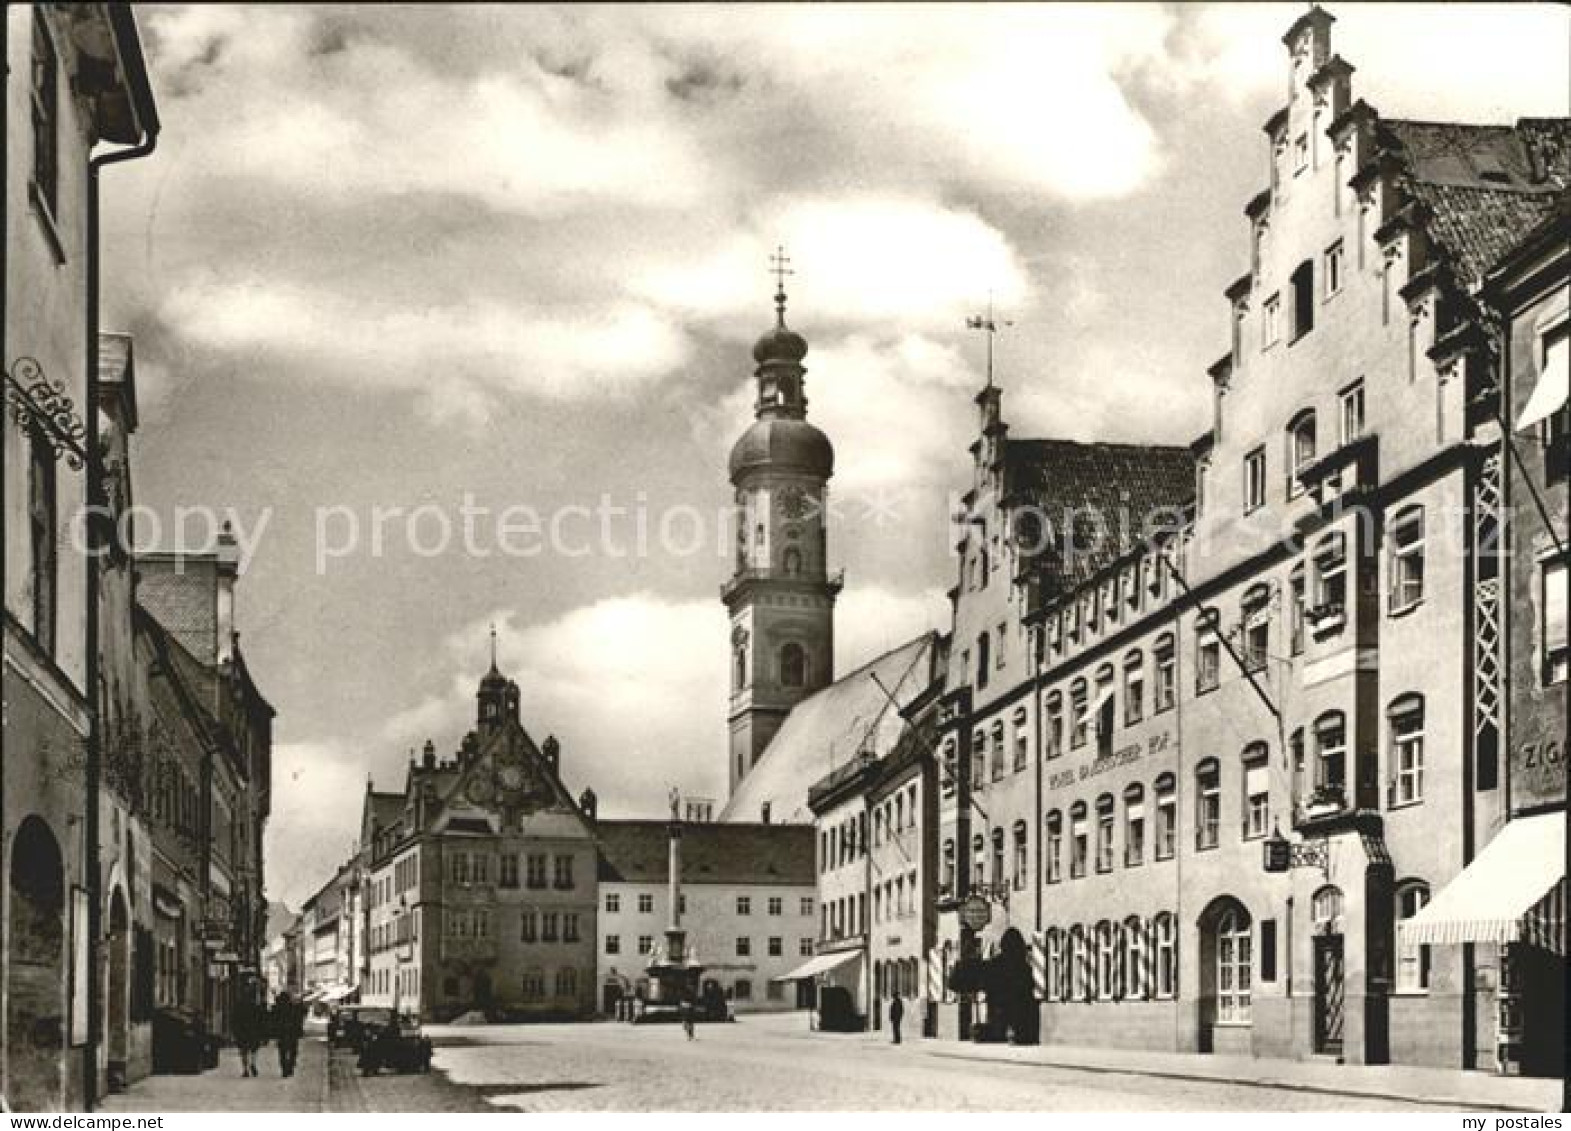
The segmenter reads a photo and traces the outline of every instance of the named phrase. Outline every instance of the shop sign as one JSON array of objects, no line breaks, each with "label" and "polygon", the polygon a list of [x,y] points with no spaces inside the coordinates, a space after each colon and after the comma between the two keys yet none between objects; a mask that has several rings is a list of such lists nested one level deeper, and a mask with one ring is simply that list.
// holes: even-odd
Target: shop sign
[{"label": "shop sign", "polygon": [[1562,802],[1565,796],[1566,780],[1566,746],[1563,740],[1555,738],[1525,742],[1515,747],[1510,768],[1513,804],[1517,807]]},{"label": "shop sign", "polygon": [[1056,771],[1050,776],[1048,784],[1051,789],[1066,789],[1095,776],[1135,763],[1147,756],[1155,756],[1166,750],[1170,742],[1170,732],[1164,731],[1150,735],[1145,743],[1135,742],[1074,768]]}]

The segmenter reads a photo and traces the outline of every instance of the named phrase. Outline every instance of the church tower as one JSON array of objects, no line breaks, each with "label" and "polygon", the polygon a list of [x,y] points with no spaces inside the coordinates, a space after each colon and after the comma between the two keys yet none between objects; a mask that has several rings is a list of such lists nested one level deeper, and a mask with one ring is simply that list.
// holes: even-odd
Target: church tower
[{"label": "church tower", "polygon": [[786,327],[784,277],[789,273],[783,253],[776,253],[776,325],[755,344],[756,419],[734,446],[729,459],[730,480],[735,490],[736,555],[734,576],[721,588],[730,621],[729,781],[733,794],[796,703],[833,681],[833,606],[842,582],[828,575],[825,511],[834,455],[827,436],[806,420],[807,401],[803,389],[806,340]]}]

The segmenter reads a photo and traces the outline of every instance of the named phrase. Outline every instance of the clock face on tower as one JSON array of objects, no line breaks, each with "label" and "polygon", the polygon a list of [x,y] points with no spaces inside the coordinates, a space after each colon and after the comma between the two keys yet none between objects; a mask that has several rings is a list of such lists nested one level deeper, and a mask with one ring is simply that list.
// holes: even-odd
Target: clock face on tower
[{"label": "clock face on tower", "polygon": [[475,775],[466,786],[466,795],[473,804],[483,806],[489,803],[494,795],[494,789],[491,780],[483,775]]},{"label": "clock face on tower", "polygon": [[522,790],[526,783],[526,777],[523,767],[517,764],[501,765],[497,771],[496,778],[498,786],[506,793],[516,793]]},{"label": "clock face on tower", "polygon": [[796,488],[789,488],[782,492],[780,499],[781,512],[789,519],[799,519],[806,513],[807,503],[803,492]]}]

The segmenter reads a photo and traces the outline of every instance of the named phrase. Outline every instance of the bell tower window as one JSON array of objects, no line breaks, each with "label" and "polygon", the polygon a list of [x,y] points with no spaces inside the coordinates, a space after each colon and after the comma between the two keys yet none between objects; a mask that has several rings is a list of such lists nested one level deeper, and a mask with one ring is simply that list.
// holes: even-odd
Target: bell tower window
[{"label": "bell tower window", "polygon": [[780,679],[783,686],[794,688],[805,686],[807,679],[807,660],[806,651],[800,643],[793,641],[785,644],[780,651]]}]

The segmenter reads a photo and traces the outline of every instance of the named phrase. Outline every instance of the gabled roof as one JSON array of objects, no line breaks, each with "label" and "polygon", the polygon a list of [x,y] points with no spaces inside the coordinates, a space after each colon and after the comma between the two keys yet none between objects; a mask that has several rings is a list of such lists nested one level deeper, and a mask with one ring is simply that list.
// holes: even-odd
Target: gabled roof
[{"label": "gabled roof", "polygon": [[879,757],[894,745],[905,723],[879,684],[888,689],[902,709],[928,687],[935,634],[928,632],[886,653],[797,704],[721,812],[720,821],[755,821],[768,801],[772,821],[812,823],[813,816],[808,804],[808,792],[815,783],[868,748]]},{"label": "gabled roof", "polygon": [[[686,823],[681,827],[682,883],[689,884],[815,885],[815,831],[810,824],[785,825],[750,823]],[[669,822],[661,820],[600,821],[596,827],[599,852],[599,882],[665,883],[669,872]]]},{"label": "gabled roof", "polygon": [[1194,496],[1194,458],[1189,447],[1108,443],[1084,443],[1052,439],[1011,439],[1005,451],[1005,497],[1031,507],[1050,525],[1049,546],[1034,562],[1050,594],[1082,582],[1131,549],[1146,532],[1152,513],[1164,508],[1180,508]]},{"label": "gabled roof", "polygon": [[1571,183],[1571,119],[1523,119],[1513,126],[1423,122],[1399,119],[1382,119],[1383,139],[1394,142],[1405,172],[1403,186],[1427,211],[1429,232],[1449,256],[1459,281],[1470,289],[1476,288],[1490,269],[1526,236],[1553,215],[1557,201]]}]

